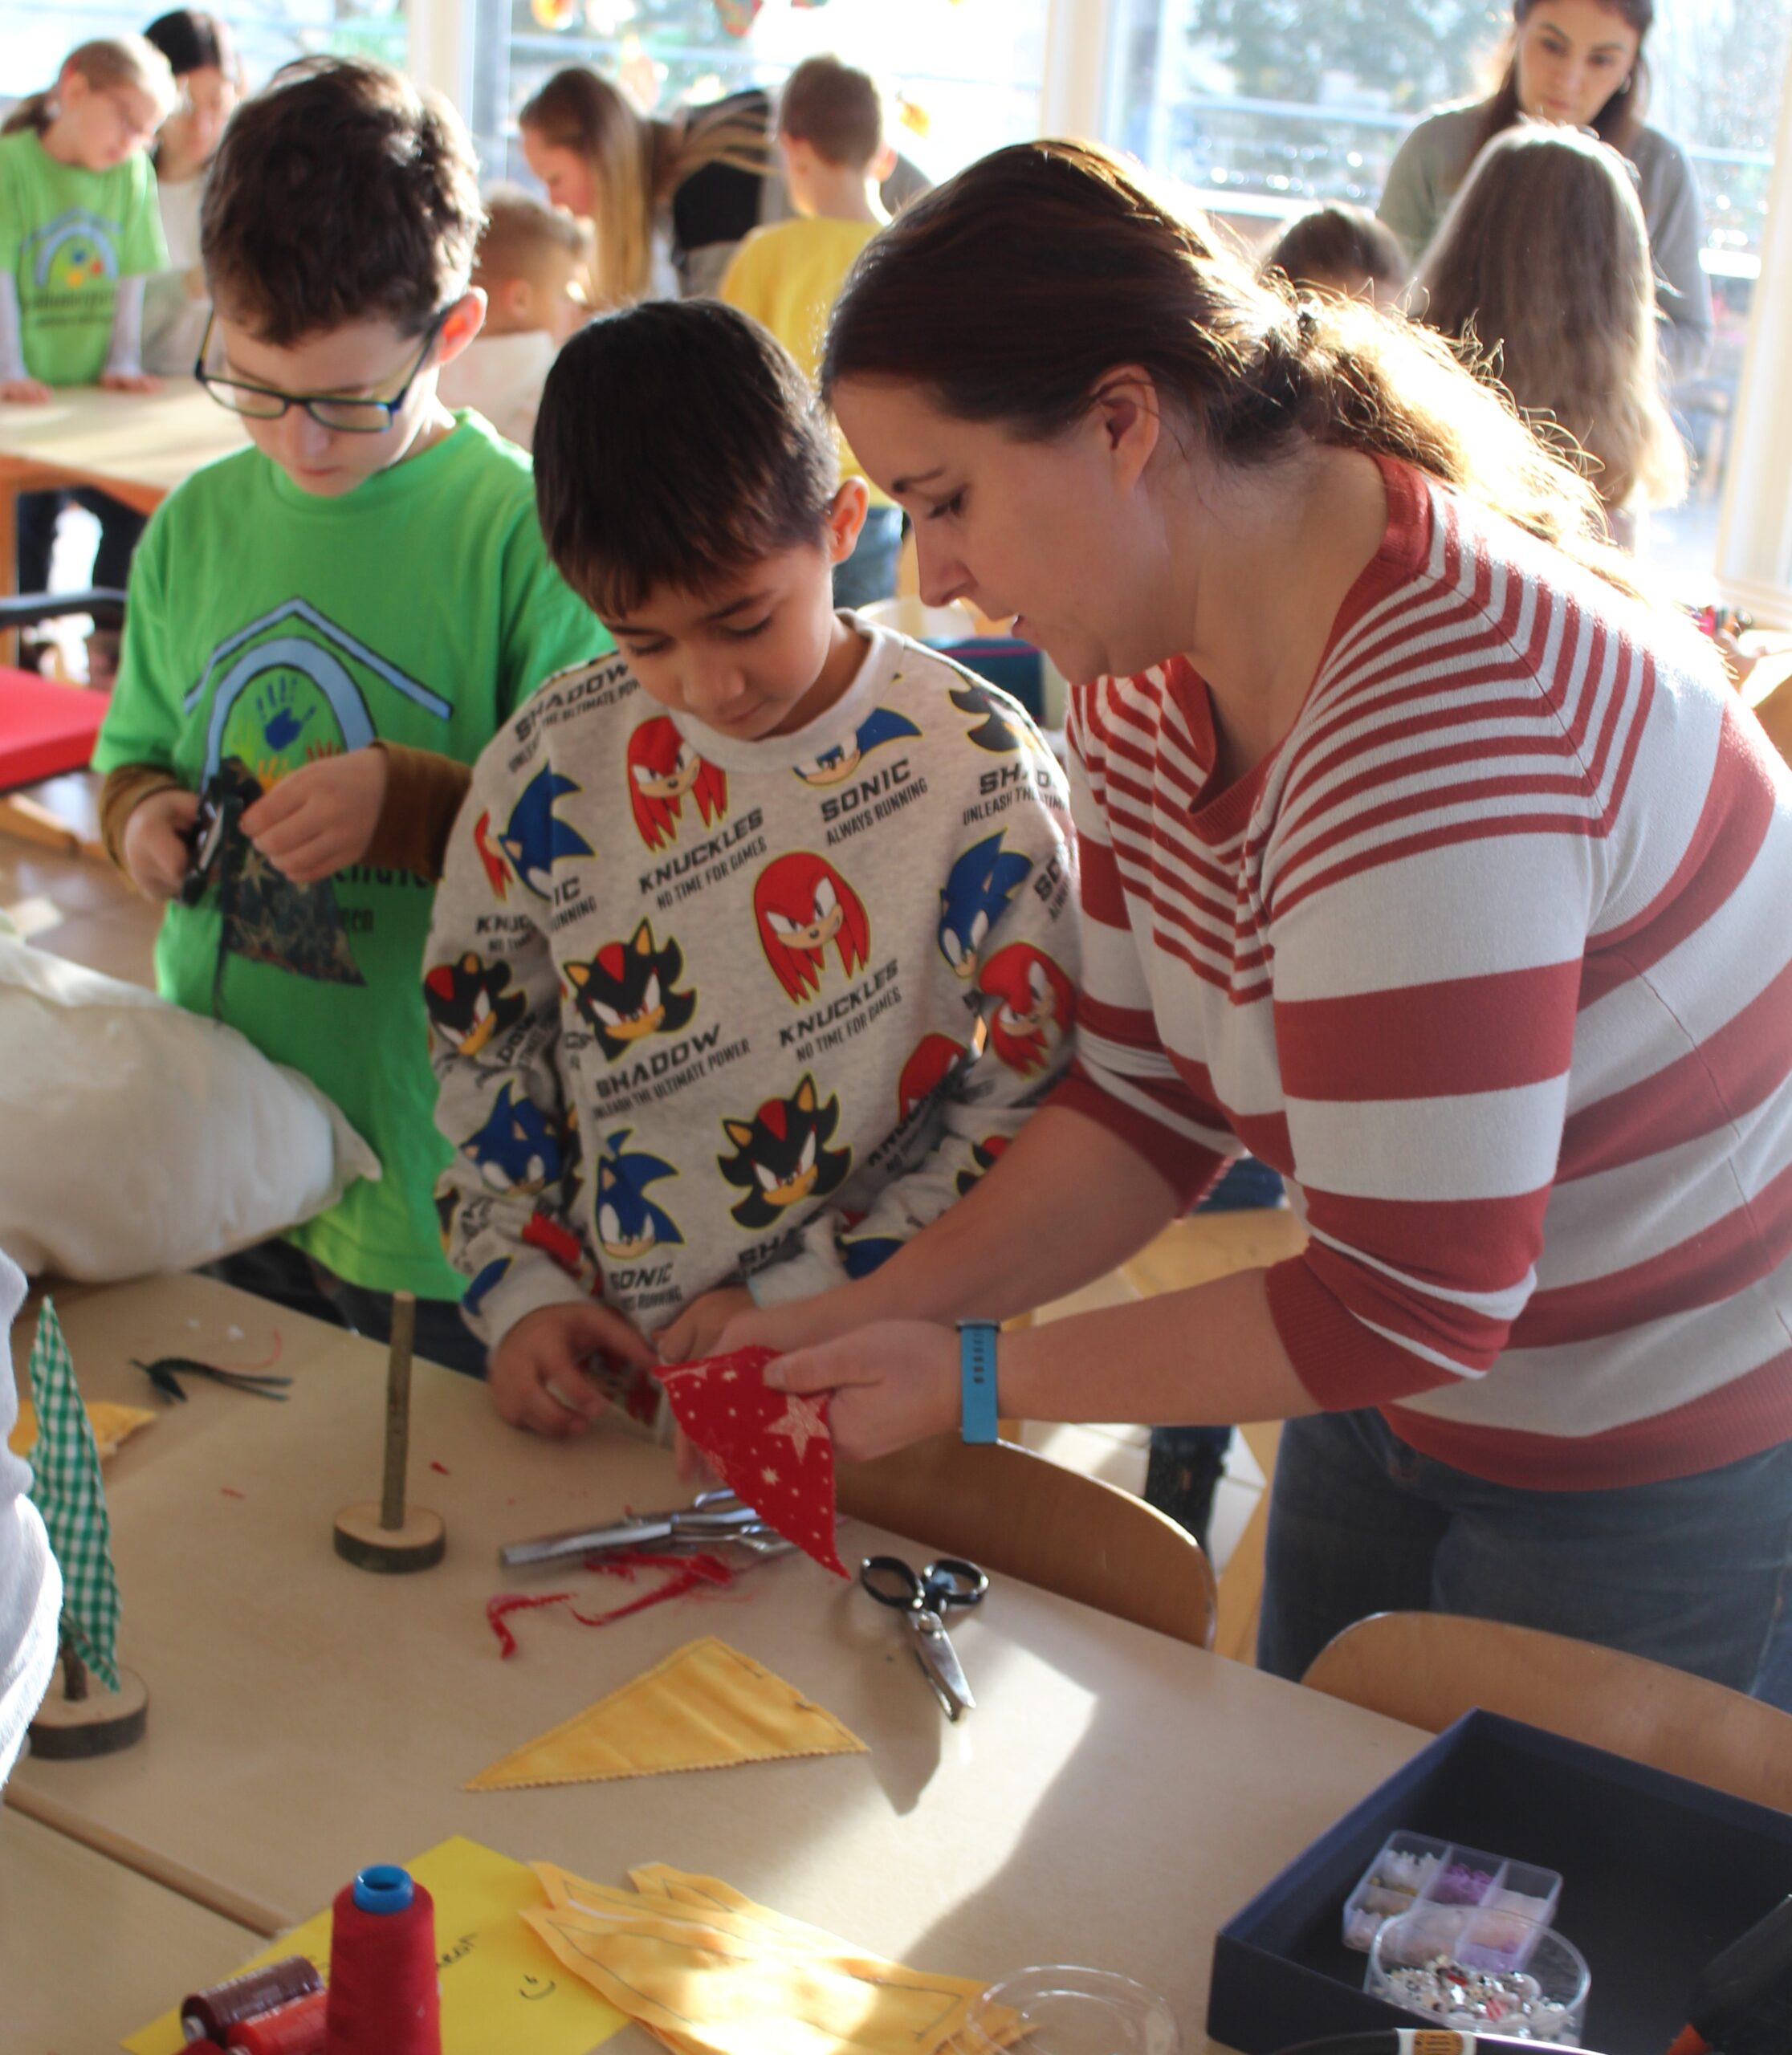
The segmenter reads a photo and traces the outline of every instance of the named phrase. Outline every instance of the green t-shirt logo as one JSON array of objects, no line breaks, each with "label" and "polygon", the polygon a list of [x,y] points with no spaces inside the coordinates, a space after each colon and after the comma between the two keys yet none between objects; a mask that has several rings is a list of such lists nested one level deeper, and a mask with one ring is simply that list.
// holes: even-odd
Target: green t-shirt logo
[{"label": "green t-shirt logo", "polygon": [[77,291],[115,281],[118,276],[117,240],[120,225],[85,210],[71,210],[24,238],[22,249],[33,283],[51,291]]},{"label": "green t-shirt logo", "polygon": [[295,599],[258,618],[215,649],[188,702],[189,711],[210,698],[203,778],[209,783],[225,757],[234,757],[248,767],[264,788],[317,757],[366,747],[378,734],[404,735],[408,724],[395,718],[393,695],[445,724],[453,712],[448,702],[344,631],[307,602]]}]

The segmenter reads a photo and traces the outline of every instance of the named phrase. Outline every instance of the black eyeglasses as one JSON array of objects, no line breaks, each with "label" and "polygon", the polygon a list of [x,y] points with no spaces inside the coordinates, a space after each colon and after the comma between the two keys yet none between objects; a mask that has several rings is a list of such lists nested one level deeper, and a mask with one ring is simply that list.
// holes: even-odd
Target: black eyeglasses
[{"label": "black eyeglasses", "polygon": [[219,376],[206,369],[216,316],[210,317],[193,372],[196,380],[214,401],[241,417],[268,421],[282,417],[291,406],[300,406],[318,425],[332,432],[374,434],[389,430],[426,361],[452,307],[444,309],[432,319],[424,334],[422,349],[397,393],[385,399],[300,395]]}]

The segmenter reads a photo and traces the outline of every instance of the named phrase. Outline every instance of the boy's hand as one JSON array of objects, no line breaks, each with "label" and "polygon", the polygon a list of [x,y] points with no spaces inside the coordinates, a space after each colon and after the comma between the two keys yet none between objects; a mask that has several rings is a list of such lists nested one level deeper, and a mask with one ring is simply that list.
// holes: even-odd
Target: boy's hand
[{"label": "boy's hand", "polygon": [[161,380],[152,373],[102,371],[97,382],[103,389],[141,394],[155,393],[161,389]]},{"label": "boy's hand", "polygon": [[0,382],[0,401],[30,405],[47,404],[52,397],[52,391],[48,385],[35,378],[26,377]]},{"label": "boy's hand", "polygon": [[751,1292],[744,1286],[716,1288],[691,1302],[654,1337],[658,1358],[663,1365],[699,1361],[717,1352],[723,1333],[739,1316],[753,1309],[754,1303]]},{"label": "boy's hand", "polygon": [[241,827],[261,854],[295,884],[306,885],[328,877],[365,857],[377,826],[389,781],[389,762],[384,751],[369,747],[321,758],[287,775],[243,813]]},{"label": "boy's hand", "polygon": [[198,795],[182,788],[168,787],[151,793],[132,809],[126,821],[120,846],[127,870],[138,889],[150,899],[170,900],[178,893],[192,854],[186,837],[198,813]]},{"label": "boy's hand", "polygon": [[548,1305],[526,1316],[507,1331],[490,1356],[487,1379],[495,1404],[506,1422],[552,1438],[581,1434],[609,1402],[603,1388],[584,1366],[593,1355],[604,1353],[639,1369],[650,1368],[655,1358],[649,1345],[621,1316],[596,1301]]}]

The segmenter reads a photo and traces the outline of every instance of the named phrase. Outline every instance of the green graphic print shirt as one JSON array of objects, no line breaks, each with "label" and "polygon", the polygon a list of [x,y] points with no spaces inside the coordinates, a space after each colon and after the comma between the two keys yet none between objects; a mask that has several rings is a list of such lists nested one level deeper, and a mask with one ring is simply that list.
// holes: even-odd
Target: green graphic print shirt
[{"label": "green graphic print shirt", "polygon": [[96,383],[106,366],[120,280],[164,269],[166,259],[153,169],[142,151],[104,173],[62,164],[50,156],[37,133],[27,131],[0,137],[0,276],[12,279],[16,294],[19,354],[28,374],[55,387]]},{"label": "green graphic print shirt", "polygon": [[[93,761],[100,770],[141,763],[168,767],[193,790],[223,787],[247,797],[319,756],[389,739],[470,763],[539,682],[609,648],[609,637],[548,564],[535,515],[527,458],[468,413],[443,441],[336,498],[307,495],[257,450],[228,458],[193,474],[155,514],[133,562],[120,677]],[[413,874],[354,865],[309,889],[292,887],[238,835],[226,834],[217,880],[196,906],[169,905],[157,944],[158,986],[167,998],[233,1024],[273,1060],[295,1067],[332,1097],[382,1160],[383,1181],[356,1182],[335,1207],[290,1235],[336,1273],[365,1287],[458,1299],[461,1282],[443,1258],[432,1190],[449,1153],[437,1133],[420,978],[433,890]]]}]

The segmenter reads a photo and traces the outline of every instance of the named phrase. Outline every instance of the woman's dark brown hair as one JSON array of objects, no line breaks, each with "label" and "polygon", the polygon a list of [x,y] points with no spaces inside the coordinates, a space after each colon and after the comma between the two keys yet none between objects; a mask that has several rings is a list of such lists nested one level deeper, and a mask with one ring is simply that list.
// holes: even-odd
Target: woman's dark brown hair
[{"label": "woman's dark brown hair", "polygon": [[1159,194],[1141,173],[1093,144],[1056,140],[996,151],[916,202],[865,248],[835,309],[820,376],[825,395],[851,378],[913,383],[950,417],[1000,425],[1020,440],[1050,440],[1085,417],[1115,368],[1141,365],[1207,458],[1241,469],[1277,463],[1301,437],[1403,461],[1469,495],[1631,590],[1623,559],[1607,543],[1601,506],[1583,477],[1537,441],[1505,396],[1470,375],[1441,338],[1356,300],[1299,302],[1281,280],[1259,280],[1242,257],[1221,245],[1203,216]]},{"label": "woman's dark brown hair", "polygon": [[[1641,51],[1654,21],[1654,0],[1600,0],[1600,4],[1623,21],[1639,37],[1639,52],[1632,71],[1600,108],[1591,125],[1601,140],[1627,155],[1644,120],[1649,95],[1649,71]],[[1464,172],[1491,138],[1520,121],[1522,112],[1518,99],[1517,36],[1538,0],[1513,0],[1513,26],[1506,39],[1502,69],[1462,167]]]},{"label": "woman's dark brown hair", "polygon": [[222,313],[276,348],[360,319],[385,318],[413,336],[466,291],[483,214],[472,148],[463,124],[450,105],[386,67],[358,60],[313,58],[289,64],[233,116],[213,163],[203,203],[201,250],[209,285]]}]

